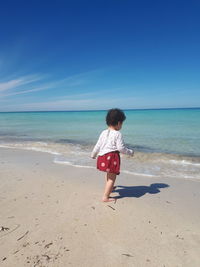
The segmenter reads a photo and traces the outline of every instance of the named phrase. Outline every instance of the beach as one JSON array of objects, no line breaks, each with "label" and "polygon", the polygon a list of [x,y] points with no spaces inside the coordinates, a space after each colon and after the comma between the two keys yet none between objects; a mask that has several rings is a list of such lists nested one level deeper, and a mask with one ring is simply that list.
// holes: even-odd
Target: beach
[{"label": "beach", "polygon": [[0,267],[171,267],[200,267],[200,74],[200,34],[200,1],[90,1],[31,1],[1,1],[0,70]]},{"label": "beach", "polygon": [[1,266],[64,266],[161,266],[166,267],[181,266],[200,266],[200,212],[199,208],[200,196],[200,180],[159,176],[141,176],[122,172],[116,181],[117,189],[111,194],[117,198],[116,203],[102,203],[101,199],[104,185],[104,174],[94,168],[57,164],[53,160],[55,155],[49,153],[11,148],[4,148],[0,147],[0,211],[0,230],[0,256]]}]

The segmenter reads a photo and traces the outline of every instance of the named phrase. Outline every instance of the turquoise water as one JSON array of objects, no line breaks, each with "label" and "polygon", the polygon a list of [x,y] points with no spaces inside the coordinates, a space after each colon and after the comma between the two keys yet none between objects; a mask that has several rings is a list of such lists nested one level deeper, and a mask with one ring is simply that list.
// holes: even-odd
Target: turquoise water
[{"label": "turquoise water", "polygon": [[[200,109],[173,109],[169,110],[131,110],[125,111],[127,118],[123,126],[122,131],[126,144],[130,147],[134,148],[135,152],[134,162],[127,159],[124,165],[126,171],[130,171],[132,165],[137,163],[138,170],[147,175],[154,175],[156,171],[150,170],[153,165],[153,161],[159,162],[161,159],[176,164],[183,166],[190,166],[188,177],[195,177],[199,175],[200,139]],[[69,163],[86,165],[84,166],[92,165],[89,161],[85,159],[89,154],[101,131],[106,128],[105,121],[106,111],[79,111],[75,112],[22,112],[0,113],[0,146],[14,147],[26,149],[32,149],[44,151],[57,155],[56,163],[59,161],[58,156],[60,154],[60,161]],[[193,169],[192,176],[190,172],[191,166],[198,169]],[[160,166],[160,174],[163,167],[157,164],[156,167]],[[145,173],[144,166],[149,165]],[[171,167],[168,166],[168,172]],[[139,169],[139,161],[141,165]]]}]

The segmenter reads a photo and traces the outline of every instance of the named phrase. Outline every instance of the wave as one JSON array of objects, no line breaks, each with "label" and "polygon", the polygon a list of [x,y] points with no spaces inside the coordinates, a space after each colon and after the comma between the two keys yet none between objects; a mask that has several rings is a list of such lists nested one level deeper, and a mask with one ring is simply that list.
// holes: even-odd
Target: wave
[{"label": "wave", "polygon": [[[200,157],[191,157],[180,155],[171,154],[163,153],[151,153],[139,152],[135,151],[134,157],[128,157],[122,154],[122,165],[121,172],[129,174],[138,176],[151,177],[168,177],[189,178],[200,179],[199,175],[200,171]],[[94,165],[95,161],[90,158],[90,153],[93,147],[92,145],[84,145],[77,142],[76,144],[67,142],[66,143],[56,142],[51,142],[45,141],[39,140],[41,141],[13,142],[5,142],[0,143],[0,147],[5,148],[9,148],[29,150],[47,153],[54,155],[53,162],[57,164],[69,165],[80,168],[95,168]]]},{"label": "wave", "polygon": [[74,167],[81,168],[87,168],[94,169],[96,168],[92,166],[82,165],[78,165],[68,161],[65,161],[54,159],[54,163],[59,164],[69,165]]},{"label": "wave", "polygon": [[200,163],[195,163],[184,160],[179,161],[177,160],[170,160],[170,163],[174,164],[183,165],[187,165],[200,166]]},{"label": "wave", "polygon": [[[45,142],[49,144],[68,145],[80,146],[84,148],[89,148],[91,149],[95,144],[96,143],[92,141],[92,139],[88,141],[89,140],[70,138],[57,138],[56,136],[36,137],[31,137],[31,136],[24,133],[1,132],[0,133],[0,142],[2,143],[6,142],[7,143],[17,143],[38,142]],[[135,152],[139,153],[150,154],[150,155],[157,154],[165,155],[167,154],[172,156],[195,157],[199,158],[200,156],[200,152],[198,153],[194,152],[194,153],[185,152],[179,153],[181,152],[175,149],[175,148],[171,150],[166,149],[162,149],[162,147],[157,148],[152,146],[141,145],[135,144],[137,145],[135,145],[131,143],[127,144],[127,146],[135,151]]]},{"label": "wave", "polygon": [[4,145],[0,144],[0,147],[5,148],[16,149],[31,150],[41,152],[48,153],[54,155],[59,155],[61,154],[55,151],[53,151],[49,149],[40,148],[32,146],[29,147],[29,146],[24,147],[23,145],[23,147],[19,145]]}]

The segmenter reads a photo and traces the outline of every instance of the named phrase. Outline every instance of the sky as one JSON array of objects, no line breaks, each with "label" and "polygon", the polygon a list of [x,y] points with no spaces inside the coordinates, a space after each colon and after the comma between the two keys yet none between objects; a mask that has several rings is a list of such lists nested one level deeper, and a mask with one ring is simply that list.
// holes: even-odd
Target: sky
[{"label": "sky", "polygon": [[162,1],[106,0],[79,1],[73,0],[41,1],[13,1],[1,1],[0,32],[0,111],[33,111],[66,110],[98,110],[116,107],[126,109],[177,108],[200,107],[200,0],[181,1],[173,0]]}]

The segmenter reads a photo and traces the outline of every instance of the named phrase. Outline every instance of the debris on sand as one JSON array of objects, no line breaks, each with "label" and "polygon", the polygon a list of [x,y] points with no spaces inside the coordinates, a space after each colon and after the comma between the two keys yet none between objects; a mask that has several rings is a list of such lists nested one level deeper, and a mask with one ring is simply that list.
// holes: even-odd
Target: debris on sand
[{"label": "debris on sand", "polygon": [[24,235],[17,239],[17,241],[21,240],[24,236],[28,234],[29,231],[27,231]]},{"label": "debris on sand", "polygon": [[123,255],[129,257],[135,257],[130,254],[125,253],[121,255]]},{"label": "debris on sand", "polygon": [[50,246],[54,243],[52,242],[49,243],[44,246],[44,248],[49,248],[49,246]]},{"label": "debris on sand", "polygon": [[6,231],[10,229],[7,227],[1,226],[0,229],[0,233],[2,231]]},{"label": "debris on sand", "polygon": [[114,210],[116,209],[112,207],[113,206],[107,205],[109,207]]}]

